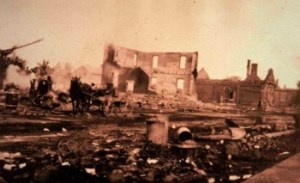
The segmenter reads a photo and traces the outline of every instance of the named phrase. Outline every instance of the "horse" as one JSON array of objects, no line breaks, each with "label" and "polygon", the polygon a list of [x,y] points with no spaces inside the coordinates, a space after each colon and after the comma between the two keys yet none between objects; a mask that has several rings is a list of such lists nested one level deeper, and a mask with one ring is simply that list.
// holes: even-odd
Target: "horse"
[{"label": "horse", "polygon": [[70,85],[70,89],[69,89],[71,101],[72,102],[73,112],[76,113],[79,111],[81,111],[79,112],[89,111],[90,102],[91,98],[87,94],[91,93],[91,88],[88,84],[80,82],[80,77],[73,77],[71,80]]}]

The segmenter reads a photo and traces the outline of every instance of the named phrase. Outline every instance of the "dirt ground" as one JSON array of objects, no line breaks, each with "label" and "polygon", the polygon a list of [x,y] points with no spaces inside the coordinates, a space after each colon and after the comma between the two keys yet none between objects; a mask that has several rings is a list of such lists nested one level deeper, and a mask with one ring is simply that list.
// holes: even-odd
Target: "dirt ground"
[{"label": "dirt ground", "polygon": [[[30,116],[6,114],[0,115],[0,179],[7,182],[142,182],[240,182],[286,158],[300,151],[299,133],[292,133],[288,135],[271,138],[265,137],[260,135],[274,131],[274,127],[268,123],[260,124],[261,128],[253,128],[256,123],[255,118],[236,117],[235,121],[247,128],[247,134],[244,138],[237,140],[202,140],[202,136],[225,132],[227,128],[223,116],[213,115],[185,113],[176,113],[168,114],[169,118],[168,141],[167,145],[158,145],[148,141],[147,134],[147,116],[152,115],[139,113],[130,116],[122,115],[110,117],[103,117],[98,114],[83,114],[77,115],[55,114],[50,113],[45,115]],[[181,126],[189,129],[192,135],[191,139],[186,141],[186,146],[178,146],[178,130]],[[294,129],[293,125],[288,125],[289,129]],[[262,126],[273,127],[271,129]]]}]

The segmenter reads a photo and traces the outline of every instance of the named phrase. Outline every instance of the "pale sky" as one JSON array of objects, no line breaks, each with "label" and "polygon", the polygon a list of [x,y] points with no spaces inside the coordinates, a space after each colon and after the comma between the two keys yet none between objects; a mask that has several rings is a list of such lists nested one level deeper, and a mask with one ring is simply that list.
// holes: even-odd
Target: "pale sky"
[{"label": "pale sky", "polygon": [[296,84],[300,77],[300,0],[190,0],[100,0],[89,1],[77,0],[0,0],[0,48],[5,49],[17,44],[19,45],[39,39],[44,38],[42,42],[20,50],[16,51],[17,55],[27,60],[27,64],[31,67],[45,59],[51,62],[52,67],[58,62],[70,62],[74,67],[83,64],[98,66],[102,63],[103,47],[106,43],[114,43],[118,45],[143,51],[198,51],[199,69],[204,67],[212,79],[220,79],[230,76],[240,76],[243,80],[246,75],[246,68],[247,58],[258,64],[258,73],[260,78],[264,79],[269,68],[273,68],[275,76],[279,81],[280,86],[296,88]]}]

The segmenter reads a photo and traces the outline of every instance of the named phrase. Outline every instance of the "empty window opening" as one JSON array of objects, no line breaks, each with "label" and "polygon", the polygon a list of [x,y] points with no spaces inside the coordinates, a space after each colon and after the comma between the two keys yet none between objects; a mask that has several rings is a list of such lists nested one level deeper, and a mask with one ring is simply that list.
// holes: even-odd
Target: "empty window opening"
[{"label": "empty window opening", "polygon": [[230,87],[226,87],[226,93],[227,99],[234,99],[234,90]]},{"label": "empty window opening", "polygon": [[177,82],[177,89],[184,89],[184,79],[178,79]]},{"label": "empty window opening", "polygon": [[186,68],[186,56],[181,56],[180,59],[180,67],[179,65],[180,69],[182,69]]},{"label": "empty window opening", "polygon": [[151,79],[151,85],[156,85],[157,83],[157,78],[153,77]]},{"label": "empty window opening", "polygon": [[153,56],[152,63],[152,68],[157,68],[158,66],[158,56]]}]

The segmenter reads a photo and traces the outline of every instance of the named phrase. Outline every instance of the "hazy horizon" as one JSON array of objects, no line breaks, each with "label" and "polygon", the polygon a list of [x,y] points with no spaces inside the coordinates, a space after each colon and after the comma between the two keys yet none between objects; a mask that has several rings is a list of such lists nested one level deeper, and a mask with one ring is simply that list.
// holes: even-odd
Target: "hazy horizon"
[{"label": "hazy horizon", "polygon": [[222,0],[218,1],[204,0],[195,1],[149,0],[142,1],[134,0],[114,0],[110,1],[96,0],[87,1],[47,0],[40,1],[30,0],[0,0],[1,4],[0,11],[0,34],[1,38],[0,49],[4,49],[23,44],[42,38],[42,42],[16,51],[17,55],[26,60],[28,65],[32,67],[44,60],[50,61],[52,67],[59,62],[70,62],[74,68],[86,64],[99,67],[102,62],[104,44],[111,43],[126,47],[143,51],[197,51],[199,55],[198,59],[199,65],[198,69],[204,67],[211,79],[220,79],[232,76],[238,76],[244,79],[246,75],[246,66],[248,58],[254,63],[258,63],[258,74],[260,78],[264,79],[269,68],[273,68],[275,76],[281,86],[296,88],[296,84],[300,79],[300,1],[294,0],[279,1],[259,0],[248,1]]}]

